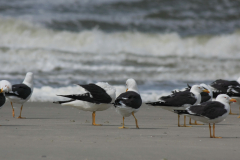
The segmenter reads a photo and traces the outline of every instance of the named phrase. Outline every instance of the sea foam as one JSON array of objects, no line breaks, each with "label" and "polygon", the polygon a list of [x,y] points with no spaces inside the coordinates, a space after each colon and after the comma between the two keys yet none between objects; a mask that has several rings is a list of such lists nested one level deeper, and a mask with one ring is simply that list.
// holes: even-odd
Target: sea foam
[{"label": "sea foam", "polygon": [[[49,86],[44,86],[40,88],[34,88],[33,94],[32,95],[29,101],[32,102],[50,102],[63,100],[67,100],[69,98],[65,98],[57,95],[62,95],[77,94],[81,94],[86,92],[82,87],[76,86],[72,86],[56,88],[53,88]],[[144,102],[153,101],[157,100],[160,96],[165,95],[170,93],[168,92],[162,91],[158,92],[154,91],[146,91],[148,92],[144,92],[140,93]],[[126,91],[126,88],[123,86],[114,86],[116,89],[116,97],[120,95],[122,93]]]}]

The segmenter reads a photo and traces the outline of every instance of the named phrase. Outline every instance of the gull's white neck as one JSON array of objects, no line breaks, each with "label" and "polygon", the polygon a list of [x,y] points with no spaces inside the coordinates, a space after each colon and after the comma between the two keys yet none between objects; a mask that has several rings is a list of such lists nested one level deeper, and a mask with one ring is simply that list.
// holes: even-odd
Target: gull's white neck
[{"label": "gull's white neck", "polygon": [[24,84],[31,88],[32,89],[33,88],[33,84],[28,82],[23,81],[23,85]]},{"label": "gull's white neck", "polygon": [[138,90],[137,84],[135,80],[133,79],[129,79],[126,81],[126,85],[128,86],[126,86],[128,90],[128,91],[132,91],[138,93],[139,93]]},{"label": "gull's white neck", "polygon": [[192,92],[195,96],[197,100],[194,105],[200,104],[201,100],[201,96],[199,92],[194,90],[195,89],[191,89],[190,92]]},{"label": "gull's white neck", "polygon": [[31,76],[26,76],[23,82],[23,84],[24,84],[31,88],[32,90],[33,88],[33,77]]},{"label": "gull's white neck", "polygon": [[220,100],[216,100],[224,104],[224,106],[226,110],[230,110],[230,104],[226,102]]},{"label": "gull's white neck", "polygon": [[230,110],[230,104],[224,100],[218,97],[217,96],[216,101],[217,101],[225,105],[225,109]]},{"label": "gull's white neck", "polygon": [[128,91],[132,91],[138,93],[139,93],[138,89],[134,88],[128,88]]}]

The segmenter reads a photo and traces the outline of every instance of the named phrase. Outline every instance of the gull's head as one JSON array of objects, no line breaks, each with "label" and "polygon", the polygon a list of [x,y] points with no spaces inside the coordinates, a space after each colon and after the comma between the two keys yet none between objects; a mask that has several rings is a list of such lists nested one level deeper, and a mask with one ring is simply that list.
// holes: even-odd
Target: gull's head
[{"label": "gull's head", "polygon": [[24,81],[22,82],[31,88],[33,87],[33,73],[32,72],[28,72],[25,77]]},{"label": "gull's head", "polygon": [[193,85],[190,91],[191,92],[195,93],[199,93],[203,92],[210,93],[207,89],[202,86],[198,85]]},{"label": "gull's head", "polygon": [[216,101],[217,101],[229,104],[229,103],[236,102],[237,102],[236,99],[231,98],[227,95],[225,94],[221,94],[217,96]]},{"label": "gull's head", "polygon": [[212,98],[213,96],[213,94],[211,88],[207,85],[203,83],[199,85],[201,86],[208,90],[209,92],[209,94]]},{"label": "gull's head", "polygon": [[0,81],[0,93],[3,93],[12,91],[12,86],[10,82],[5,80],[1,80],[3,81]]},{"label": "gull's head", "polygon": [[126,83],[126,89],[127,87],[126,91],[133,91],[138,93],[138,89],[136,81],[133,79],[131,78],[127,80]]}]

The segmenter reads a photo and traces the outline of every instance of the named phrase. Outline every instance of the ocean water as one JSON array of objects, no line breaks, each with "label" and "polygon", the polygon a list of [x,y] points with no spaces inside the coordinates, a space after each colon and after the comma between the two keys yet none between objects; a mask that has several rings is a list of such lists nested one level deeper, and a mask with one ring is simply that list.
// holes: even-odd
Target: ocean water
[{"label": "ocean water", "polygon": [[180,2],[167,0],[158,1],[144,0],[85,0],[81,1],[71,0],[43,0],[39,1],[31,0],[14,1],[2,0],[0,6],[0,79],[6,79],[13,83],[21,83],[25,76],[26,72],[30,71],[34,73],[34,91],[31,101],[53,101],[61,99],[56,94],[67,94],[83,92],[76,84],[94,83],[100,81],[108,82],[117,88],[117,94],[124,92],[126,79],[134,78],[137,82],[144,101],[153,101],[163,95],[170,94],[172,89],[183,89],[187,83],[192,84],[204,83],[208,84],[216,79],[223,79],[236,80],[240,75],[240,2],[228,0],[209,1],[205,0],[198,1],[186,0]]}]

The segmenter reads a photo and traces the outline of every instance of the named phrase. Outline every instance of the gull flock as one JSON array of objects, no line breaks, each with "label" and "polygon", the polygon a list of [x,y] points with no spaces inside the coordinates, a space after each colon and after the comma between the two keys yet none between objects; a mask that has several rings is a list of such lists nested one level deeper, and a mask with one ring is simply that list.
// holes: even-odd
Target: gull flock
[{"label": "gull flock", "polygon": [[[175,90],[169,95],[160,97],[156,102],[146,102],[147,105],[158,107],[169,111],[178,115],[178,127],[191,127],[186,124],[186,116],[189,116],[189,125],[203,125],[196,122],[198,121],[209,124],[210,138],[222,138],[215,136],[215,124],[222,121],[230,114],[232,114],[230,104],[233,103],[240,105],[240,78],[235,81],[231,81],[219,79],[213,82],[209,85],[204,84],[189,86],[183,90]],[[96,112],[106,110],[112,106],[114,106],[117,113],[123,117],[123,121],[121,129],[125,129],[124,121],[125,117],[133,116],[135,120],[136,128],[139,128],[137,119],[135,115],[139,110],[142,105],[142,100],[135,80],[131,78],[126,80],[126,92],[123,93],[116,97],[116,89],[112,86],[105,82],[102,82],[80,85],[85,91],[85,93],[68,95],[57,95],[63,97],[68,98],[68,100],[62,101],[56,101],[52,103],[60,104],[64,106],[70,106],[84,111],[88,111],[92,112],[92,125],[97,126],[101,126],[101,124],[96,124]],[[16,118],[23,119],[22,114],[23,106],[30,98],[33,92],[33,73],[28,72],[25,78],[21,84],[16,84],[12,85],[8,80],[0,80],[0,108],[5,104],[6,98],[10,101],[12,108],[12,116],[15,117],[15,113],[13,104],[21,104],[20,115]],[[180,126],[180,115],[184,115],[184,124]],[[196,121],[193,123],[191,122],[191,118]]]}]

